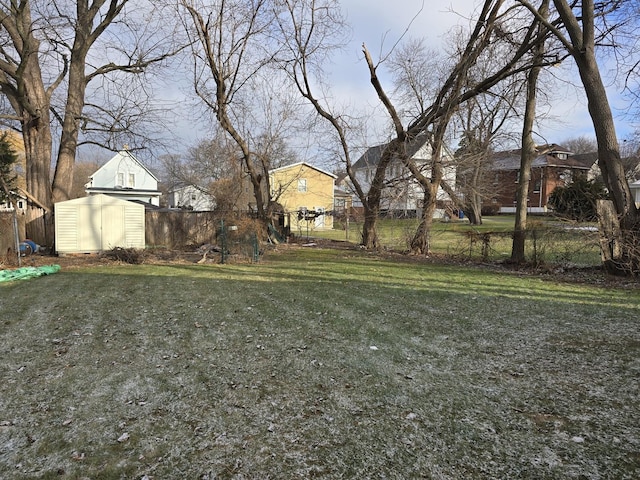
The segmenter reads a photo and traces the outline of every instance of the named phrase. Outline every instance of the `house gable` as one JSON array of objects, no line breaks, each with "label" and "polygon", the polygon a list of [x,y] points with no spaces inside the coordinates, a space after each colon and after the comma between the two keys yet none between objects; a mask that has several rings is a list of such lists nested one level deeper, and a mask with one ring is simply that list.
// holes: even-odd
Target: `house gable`
[{"label": "house gable", "polygon": [[84,187],[88,195],[105,194],[127,200],[136,200],[158,206],[161,193],[158,189],[158,181],[154,174],[145,166],[129,151],[123,150],[118,153],[89,177],[90,181]]},{"label": "house gable", "polygon": [[[385,187],[382,193],[381,209],[395,214],[412,216],[418,215],[422,208],[424,193],[422,186],[415,180],[402,159],[393,157],[385,171]],[[377,168],[387,144],[371,147],[354,163],[353,168],[356,178],[365,191],[369,190]],[[407,144],[407,153],[412,160],[425,176],[430,177],[432,151],[428,133],[423,133]],[[451,186],[455,186],[456,176],[456,168],[454,164],[447,160],[454,157],[446,147],[442,153],[443,167],[443,180]],[[437,200],[441,203],[449,201],[449,197],[440,186],[437,193]],[[361,207],[360,199],[354,199],[356,207]]]},{"label": "house gable", "polygon": [[[329,213],[334,209],[334,187],[337,176],[305,162],[300,162],[295,164],[275,169],[270,171],[271,198],[279,203],[286,213],[293,214],[291,220],[291,229],[302,228],[302,224],[306,222],[312,222],[312,228],[333,228],[333,218]],[[315,212],[319,215],[313,219],[297,218],[300,211]],[[308,227],[305,223],[304,228]]]}]

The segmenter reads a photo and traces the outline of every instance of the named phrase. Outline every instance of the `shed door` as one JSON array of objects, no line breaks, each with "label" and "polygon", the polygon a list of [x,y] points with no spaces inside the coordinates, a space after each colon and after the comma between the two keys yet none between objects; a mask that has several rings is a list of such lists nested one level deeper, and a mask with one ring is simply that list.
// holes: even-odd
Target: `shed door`
[{"label": "shed door", "polygon": [[110,250],[118,246],[125,246],[124,209],[121,205],[102,205],[102,243],[101,250]]},{"label": "shed door", "polygon": [[78,221],[77,225],[78,245],[78,251],[97,251],[101,249],[101,244],[102,228],[100,216],[94,214],[95,210],[95,205],[77,205],[77,215]]}]

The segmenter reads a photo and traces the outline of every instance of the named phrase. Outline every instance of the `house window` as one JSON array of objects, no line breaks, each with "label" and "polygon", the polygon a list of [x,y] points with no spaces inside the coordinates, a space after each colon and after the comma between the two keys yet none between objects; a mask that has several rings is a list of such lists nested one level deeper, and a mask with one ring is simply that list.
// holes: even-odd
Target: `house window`
[{"label": "house window", "polygon": [[124,186],[124,182],[125,178],[124,172],[117,172],[117,176],[116,185],[117,187],[121,187]]},{"label": "house window", "polygon": [[518,171],[520,170],[516,171],[516,176],[515,183],[519,183],[520,179],[520,171]]},{"label": "house window", "polygon": [[307,183],[306,179],[302,178],[303,179],[298,179],[298,192],[307,192]]},{"label": "house window", "polygon": [[537,179],[535,182],[533,192],[536,193],[540,193],[541,187],[541,179]]},{"label": "house window", "polygon": [[135,187],[135,174],[133,173],[129,173],[128,176],[128,187]]},{"label": "house window", "polygon": [[336,212],[343,213],[345,210],[345,203],[346,203],[345,199],[341,199],[337,198],[335,200],[335,208]]}]

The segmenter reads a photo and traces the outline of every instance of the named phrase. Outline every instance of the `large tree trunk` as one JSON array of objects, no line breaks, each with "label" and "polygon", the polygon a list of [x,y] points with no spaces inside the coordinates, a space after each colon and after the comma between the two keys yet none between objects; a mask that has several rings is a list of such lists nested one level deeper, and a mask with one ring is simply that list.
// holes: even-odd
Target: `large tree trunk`
[{"label": "large tree trunk", "polygon": [[616,217],[599,203],[598,216],[599,216],[603,266],[607,272],[615,274],[637,274],[640,261],[640,253],[636,244],[640,233],[640,220],[636,206],[624,173],[624,169],[620,158],[619,147],[614,123],[606,93],[594,56],[588,51],[577,61],[588,101],[588,108],[594,125],[598,146],[598,162],[605,184],[609,191],[615,207]]},{"label": "large tree trunk", "polygon": [[624,174],[624,170],[620,157],[619,146],[616,134],[615,127],[605,87],[601,77],[595,53],[595,9],[593,0],[586,0],[582,2],[580,20],[576,16],[572,7],[566,0],[554,0],[555,5],[571,39],[571,45],[570,52],[575,60],[588,102],[588,108],[594,128],[598,145],[598,161],[604,181],[612,196],[623,229],[638,228],[638,211],[636,207]]},{"label": "large tree trunk", "polygon": [[[598,145],[598,162],[605,184],[611,195],[617,215],[615,221],[619,222],[623,239],[629,239],[622,242],[610,253],[614,256],[618,255],[623,262],[617,262],[614,257],[611,262],[605,261],[605,267],[630,261],[632,265],[638,263],[638,253],[634,243],[640,229],[639,214],[625,176],[620,154],[615,125],[595,54],[595,8],[593,0],[583,0],[579,19],[574,12],[573,4],[563,0],[554,0],[554,3],[570,37],[569,51],[575,60],[588,102],[588,108],[594,128]],[[615,223],[610,213],[600,220],[603,226]],[[603,246],[610,242],[605,232],[601,232]],[[598,214],[603,214],[602,207]],[[565,38],[565,44],[569,43]]]},{"label": "large tree trunk", "polygon": [[435,186],[435,191],[431,186],[425,190],[421,221],[410,243],[410,253],[418,255],[428,255],[430,251],[430,234],[433,222],[433,218],[436,208],[436,198],[437,186]]},{"label": "large tree trunk", "polygon": [[107,8],[103,8],[107,0],[75,0],[77,18],[75,26],[75,35],[70,57],[67,94],[61,136],[52,189],[54,202],[71,199],[79,131],[84,106],[87,84],[90,80],[91,76],[86,73],[87,56],[93,44],[115,20],[123,9],[128,0],[110,1]]},{"label": "large tree trunk", "polygon": [[376,250],[380,247],[378,235],[377,231],[378,209],[364,206],[364,219],[361,244],[367,249]]},{"label": "large tree trunk", "polygon": [[[537,152],[533,137],[533,129],[536,115],[537,83],[541,69],[539,65],[543,60],[545,49],[544,41],[535,46],[533,59],[534,65],[528,73],[527,78],[526,101],[522,135],[521,161],[516,200],[516,214],[513,237],[511,261],[518,264],[525,262],[525,249],[526,239],[528,198],[532,164]],[[540,13],[546,18],[548,14],[548,6],[549,0],[545,0],[540,8]]]},{"label": "large tree trunk", "polygon": [[[517,189],[515,222],[513,236],[511,261],[518,264],[525,262],[525,254],[527,223],[527,212],[528,194],[531,175],[531,165],[536,153],[535,146],[529,132],[523,140],[521,156],[520,176]],[[524,140],[527,135],[528,140]]]},{"label": "large tree trunk", "polygon": [[33,127],[23,132],[26,154],[30,160],[26,173],[26,190],[37,202],[27,200],[26,219],[26,236],[41,246],[53,247],[54,237],[52,211],[53,206],[49,170],[49,162],[44,159],[51,159],[51,140],[45,140],[49,133],[48,126],[44,131],[34,131]]},{"label": "large tree trunk", "polygon": [[26,219],[26,233],[29,238],[41,246],[52,247],[54,242],[53,216],[53,205],[50,176],[52,140],[50,127],[49,102],[42,83],[37,80],[40,76],[40,69],[36,62],[28,64],[32,78],[29,83],[32,87],[28,96],[31,107],[30,112],[24,109],[22,124],[26,163],[27,168],[25,174],[27,192],[32,198],[27,202]]},{"label": "large tree trunk", "polygon": [[471,225],[482,225],[482,196],[475,190],[479,182],[478,178],[479,174],[479,167],[474,169],[473,190],[469,193],[469,197],[465,203],[464,210]]},{"label": "large tree trunk", "polygon": [[364,220],[362,244],[365,248],[375,250],[380,248],[379,239],[377,233],[377,223],[383,191],[385,187],[385,179],[388,166],[394,157],[401,157],[404,155],[403,144],[404,139],[396,138],[388,143],[381,154],[373,179],[365,198],[362,198],[365,216]]},{"label": "large tree trunk", "polygon": [[441,118],[435,126],[434,132],[431,142],[432,153],[431,174],[430,178],[425,177],[411,160],[408,158],[407,166],[413,175],[415,180],[419,182],[423,189],[424,193],[423,209],[421,221],[411,242],[410,247],[411,253],[416,254],[428,255],[430,247],[430,234],[437,202],[437,194],[443,179],[442,153],[444,141],[444,135],[452,113],[450,112]]},{"label": "large tree trunk", "polygon": [[472,201],[467,204],[464,210],[464,212],[469,221],[469,225],[475,225],[477,226],[482,225],[483,221],[482,219],[481,208],[477,201]]},{"label": "large tree trunk", "polygon": [[609,200],[597,200],[597,211],[599,222],[600,243],[602,263],[607,272],[615,274],[623,271],[623,240],[619,222],[613,202]]},{"label": "large tree trunk", "polygon": [[82,59],[86,58],[86,54],[76,56],[69,69],[69,85],[59,149],[53,181],[52,192],[54,202],[62,201],[70,199],[73,186],[74,169],[80,122],[84,105],[86,86],[85,65]]},{"label": "large tree trunk", "polygon": [[585,53],[578,62],[580,74],[588,100],[588,107],[593,123],[598,145],[598,162],[605,184],[611,195],[623,229],[638,229],[638,212],[624,173],[624,168],[620,158],[619,147],[614,123],[605,88],[600,75],[594,54]]},{"label": "large tree trunk", "polygon": [[0,87],[20,120],[25,151],[25,174],[26,192],[28,197],[26,215],[26,235],[41,246],[53,246],[54,236],[51,213],[53,208],[50,177],[52,142],[50,122],[50,93],[45,87],[39,62],[40,43],[34,35],[34,23],[31,18],[31,2],[12,2],[2,7],[0,21],[3,31],[7,36],[7,46],[11,43],[20,63],[14,68],[11,62],[4,63],[0,69]]},{"label": "large tree trunk", "polygon": [[606,272],[615,275],[636,275],[640,274],[640,234],[637,229],[633,230],[622,230],[614,204],[611,200],[597,200],[597,209],[599,224],[600,240],[602,264]]}]

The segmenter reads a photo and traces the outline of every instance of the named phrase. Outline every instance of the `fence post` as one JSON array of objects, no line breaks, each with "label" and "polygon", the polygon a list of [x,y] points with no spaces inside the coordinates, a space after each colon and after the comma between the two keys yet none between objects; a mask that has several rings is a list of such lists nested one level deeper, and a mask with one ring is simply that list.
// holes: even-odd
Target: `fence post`
[{"label": "fence post", "polygon": [[259,247],[258,242],[257,235],[258,234],[254,233],[252,238],[253,248],[253,258],[254,262],[258,262],[259,260]]},{"label": "fence post", "polygon": [[14,237],[14,243],[16,250],[18,267],[21,267],[21,259],[20,244],[18,226],[18,222],[16,205],[12,201],[13,210],[12,217]]},{"label": "fence post", "polygon": [[223,264],[225,263],[226,245],[226,235],[224,223],[224,219],[221,219],[220,227],[221,237],[221,263]]}]

